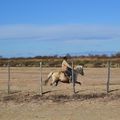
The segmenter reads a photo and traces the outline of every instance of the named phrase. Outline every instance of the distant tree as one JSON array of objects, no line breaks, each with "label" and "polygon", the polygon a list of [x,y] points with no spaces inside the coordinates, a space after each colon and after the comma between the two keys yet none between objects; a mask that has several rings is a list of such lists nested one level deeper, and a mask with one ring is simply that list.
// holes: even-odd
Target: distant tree
[{"label": "distant tree", "polygon": [[102,58],[106,58],[109,57],[105,54],[102,54],[101,56]]},{"label": "distant tree", "polygon": [[120,57],[120,52],[118,52],[117,54],[116,52],[116,57]]},{"label": "distant tree", "polygon": [[120,57],[120,52],[116,52],[118,53],[112,55],[111,57]]},{"label": "distant tree", "polygon": [[52,57],[57,58],[58,58],[58,55],[57,54]]},{"label": "distant tree", "polygon": [[68,52],[66,55],[67,58],[71,58],[71,56]]}]

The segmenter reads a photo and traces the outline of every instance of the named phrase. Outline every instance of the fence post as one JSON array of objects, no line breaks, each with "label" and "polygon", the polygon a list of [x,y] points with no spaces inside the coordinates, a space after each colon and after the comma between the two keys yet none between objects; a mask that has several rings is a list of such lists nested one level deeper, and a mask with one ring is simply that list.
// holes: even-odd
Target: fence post
[{"label": "fence post", "polygon": [[72,60],[72,78],[73,88],[73,92],[75,95],[75,85],[74,72],[74,65]]},{"label": "fence post", "polygon": [[8,69],[8,94],[10,94],[10,74],[11,76],[10,71],[10,62],[8,62],[8,67],[7,65]]},{"label": "fence post", "polygon": [[40,62],[40,95],[43,95],[43,91],[42,84],[42,62]]},{"label": "fence post", "polygon": [[108,61],[108,72],[107,85],[107,93],[109,93],[109,89],[110,79],[110,75],[111,71],[110,70],[111,63],[112,62]]}]

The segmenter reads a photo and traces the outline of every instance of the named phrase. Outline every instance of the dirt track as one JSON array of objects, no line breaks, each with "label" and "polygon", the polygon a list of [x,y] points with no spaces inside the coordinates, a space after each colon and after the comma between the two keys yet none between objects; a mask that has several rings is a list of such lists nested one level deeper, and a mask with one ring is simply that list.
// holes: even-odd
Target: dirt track
[{"label": "dirt track", "polygon": [[[39,72],[39,68],[12,68],[11,71],[11,92],[13,92],[9,95],[6,94],[7,90],[7,85],[6,87],[7,79],[7,69],[3,68],[0,68],[0,120],[62,120],[115,120],[119,120],[120,118],[120,69],[116,68],[112,69],[111,80],[111,84],[110,88],[111,92],[107,96],[106,93],[106,87],[107,73],[107,69],[103,68],[86,68],[85,71],[85,75],[86,76],[82,77],[79,76],[78,80],[82,82],[82,86],[76,85],[76,89],[77,95],[73,96],[72,88],[72,84],[65,84],[61,83],[56,87],[52,86],[54,87],[49,86],[49,83],[47,86],[43,86],[43,89],[45,93],[43,97],[39,96],[39,79],[40,77]],[[46,76],[50,71],[55,70],[59,70],[59,68],[52,68],[46,69],[44,67],[43,72],[43,80],[46,79]]]}]

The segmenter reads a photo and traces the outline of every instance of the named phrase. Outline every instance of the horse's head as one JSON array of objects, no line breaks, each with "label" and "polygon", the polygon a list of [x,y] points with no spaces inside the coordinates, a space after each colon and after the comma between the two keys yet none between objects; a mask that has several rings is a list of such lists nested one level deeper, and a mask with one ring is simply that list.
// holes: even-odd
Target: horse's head
[{"label": "horse's head", "polygon": [[75,67],[75,71],[80,74],[83,75],[84,75],[83,65],[82,67],[82,65],[78,65]]}]

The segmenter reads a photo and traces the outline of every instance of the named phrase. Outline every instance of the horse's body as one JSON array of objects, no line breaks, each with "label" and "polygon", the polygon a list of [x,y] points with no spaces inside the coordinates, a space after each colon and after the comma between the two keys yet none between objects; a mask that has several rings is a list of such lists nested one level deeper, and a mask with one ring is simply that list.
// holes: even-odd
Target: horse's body
[{"label": "horse's body", "polygon": [[[50,84],[53,85],[54,83],[57,87],[59,81],[65,83],[70,83],[70,78],[66,75],[65,74],[63,71],[59,71],[57,72],[51,72],[48,74],[48,78],[45,80],[45,84],[47,84],[50,78],[52,78],[52,80]],[[84,75],[83,67],[80,65],[79,65],[75,67],[74,72],[74,77],[75,83],[82,85],[81,84],[81,83],[77,81],[77,78],[78,74]]]}]

